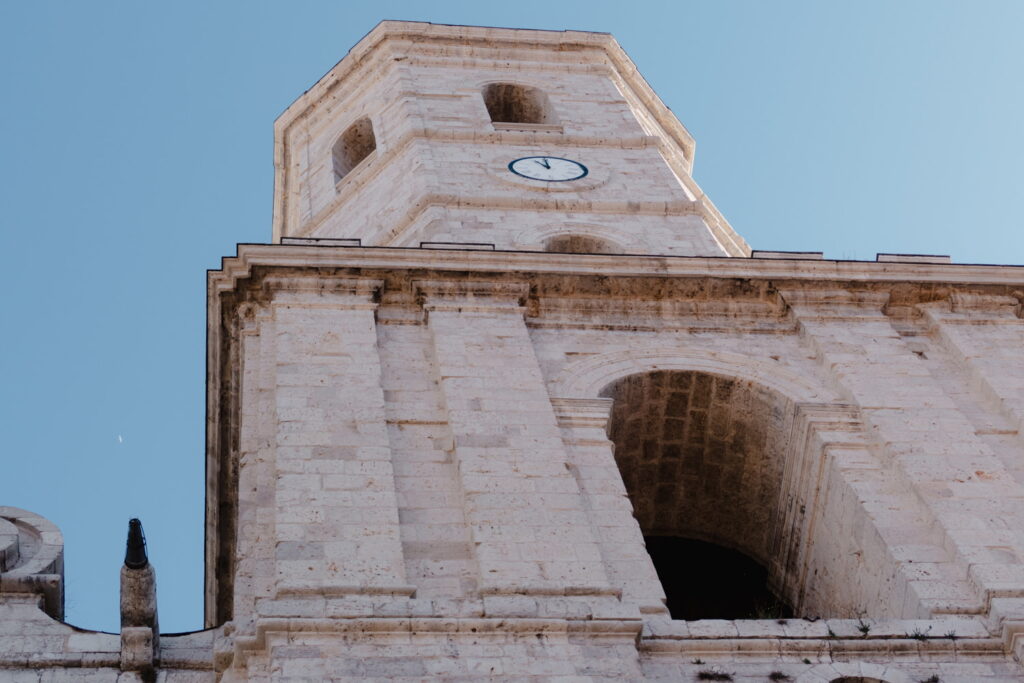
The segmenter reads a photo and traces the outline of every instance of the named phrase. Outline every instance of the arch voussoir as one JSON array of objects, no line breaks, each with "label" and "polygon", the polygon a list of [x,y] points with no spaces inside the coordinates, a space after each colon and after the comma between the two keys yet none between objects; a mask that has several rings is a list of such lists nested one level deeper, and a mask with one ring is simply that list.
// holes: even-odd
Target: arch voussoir
[{"label": "arch voussoir", "polygon": [[838,399],[832,393],[815,381],[786,368],[775,365],[771,359],[762,358],[696,347],[657,347],[617,351],[588,357],[565,367],[553,381],[550,388],[551,395],[560,398],[595,398],[608,385],[626,376],[660,370],[693,371],[730,377],[760,384],[779,393],[795,403],[810,402],[827,402]]}]

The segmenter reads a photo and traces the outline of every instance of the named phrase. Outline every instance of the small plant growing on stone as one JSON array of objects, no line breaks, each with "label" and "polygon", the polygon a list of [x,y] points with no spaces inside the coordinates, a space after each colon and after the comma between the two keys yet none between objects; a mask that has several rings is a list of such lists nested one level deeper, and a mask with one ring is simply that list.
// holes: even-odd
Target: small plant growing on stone
[{"label": "small plant growing on stone", "polygon": [[910,638],[921,641],[925,641],[928,637],[928,633],[931,629],[930,625],[927,630],[922,630],[919,628],[915,628],[912,633],[907,634]]},{"label": "small plant growing on stone", "polygon": [[858,616],[857,623],[857,627],[858,631],[862,634],[862,637],[867,637],[871,629],[871,625],[865,621],[862,615]]},{"label": "small plant growing on stone", "polygon": [[788,675],[780,671],[773,671],[768,675],[769,680],[774,681],[789,681],[793,679]]},{"label": "small plant growing on stone", "polygon": [[804,664],[809,665],[811,664],[811,661],[807,658],[803,658],[802,661]]},{"label": "small plant growing on stone", "polygon": [[953,641],[957,640],[958,637],[955,632],[951,630],[944,635],[944,637]]},{"label": "small plant growing on stone", "polygon": [[938,675],[934,674],[928,678],[920,680],[920,683],[940,683],[940,679]]},{"label": "small plant growing on stone", "polygon": [[828,628],[827,635],[828,638],[833,639],[837,637],[834,631],[830,628]]},{"label": "small plant growing on stone", "polygon": [[702,670],[697,675],[697,680],[716,681],[732,681],[733,678],[732,674],[719,671],[709,670]]},{"label": "small plant growing on stone", "polygon": [[705,664],[703,660],[699,658],[695,658],[691,660],[691,663],[695,665],[700,665]]}]

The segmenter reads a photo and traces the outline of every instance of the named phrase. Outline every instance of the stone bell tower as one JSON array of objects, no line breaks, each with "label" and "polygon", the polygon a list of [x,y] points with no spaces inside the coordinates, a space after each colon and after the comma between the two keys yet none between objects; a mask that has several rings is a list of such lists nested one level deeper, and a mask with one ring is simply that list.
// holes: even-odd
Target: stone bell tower
[{"label": "stone bell tower", "polygon": [[279,118],[275,131],[275,192],[272,243],[243,246],[208,277],[206,631],[190,634],[157,634],[155,582],[145,582],[147,617],[123,634],[85,634],[60,623],[60,535],[24,511],[0,508],[0,573],[0,671],[75,670],[43,680],[137,680],[138,672],[176,682],[463,679],[791,681],[817,683],[1021,680],[1024,645],[1024,267],[956,265],[947,257],[880,254],[874,262],[826,261],[820,253],[751,251],[691,179],[694,142],[607,34],[383,22]]},{"label": "stone bell tower", "polygon": [[649,87],[613,39],[607,34],[537,31],[491,32],[487,30],[385,22],[356,46],[341,62],[276,121],[275,243],[291,238],[360,239],[363,246],[418,246],[423,243],[492,245],[500,250],[542,249],[547,242],[571,237],[607,251],[705,256],[748,256],[750,251],[692,179],[694,140]]}]

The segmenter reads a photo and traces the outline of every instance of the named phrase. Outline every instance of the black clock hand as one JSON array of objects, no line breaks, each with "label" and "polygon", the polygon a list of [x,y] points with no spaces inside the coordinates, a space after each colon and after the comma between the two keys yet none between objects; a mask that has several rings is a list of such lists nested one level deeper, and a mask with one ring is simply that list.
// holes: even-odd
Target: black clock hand
[{"label": "black clock hand", "polygon": [[539,160],[535,160],[538,164],[542,165],[546,169],[550,170],[550,164],[546,158],[544,158]]}]

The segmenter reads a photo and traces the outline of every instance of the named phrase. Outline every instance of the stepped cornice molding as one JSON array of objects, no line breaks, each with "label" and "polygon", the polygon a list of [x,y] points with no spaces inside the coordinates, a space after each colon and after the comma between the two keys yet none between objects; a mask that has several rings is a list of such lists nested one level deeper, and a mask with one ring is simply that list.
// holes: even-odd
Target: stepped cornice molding
[{"label": "stepped cornice molding", "polygon": [[523,312],[526,298],[529,293],[529,285],[524,282],[503,282],[502,281],[452,280],[415,280],[412,284],[417,296],[422,297],[424,310],[430,311],[493,312],[506,311]]},{"label": "stepped cornice molding", "polygon": [[927,289],[931,300],[947,298],[950,290],[982,286],[999,289],[998,295],[1006,295],[1024,286],[1024,266],[1002,265],[891,263],[824,260],[820,261],[653,255],[562,254],[534,251],[492,251],[398,247],[370,247],[240,244],[236,256],[223,259],[221,269],[208,271],[208,282],[211,295],[233,290],[258,267],[301,269],[424,270],[440,272],[458,272],[497,276],[513,272],[526,276],[553,275],[610,278],[644,277],[754,279],[835,290],[838,282],[887,289],[897,284],[916,285]]},{"label": "stepped cornice molding", "polygon": [[769,387],[792,401],[816,405],[831,398],[824,387],[816,386],[797,373],[783,368],[766,365],[763,359],[711,349],[692,347],[642,347],[590,356],[566,366],[551,383],[550,394],[564,399],[573,398],[591,399],[598,397],[603,388],[626,376],[658,370],[693,371],[738,378]]}]

